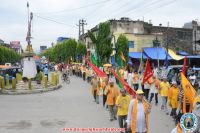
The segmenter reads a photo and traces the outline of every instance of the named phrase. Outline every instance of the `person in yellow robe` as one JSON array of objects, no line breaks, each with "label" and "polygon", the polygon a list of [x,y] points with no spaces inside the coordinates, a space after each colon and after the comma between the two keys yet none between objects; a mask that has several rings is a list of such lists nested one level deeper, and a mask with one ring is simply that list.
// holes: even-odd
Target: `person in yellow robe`
[{"label": "person in yellow robe", "polygon": [[103,78],[103,80],[101,84],[101,88],[103,93],[103,107],[105,107],[105,104],[107,99],[107,95],[104,94],[106,86],[107,86],[107,81],[108,79],[107,78]]},{"label": "person in yellow robe", "polygon": [[99,94],[100,96],[99,82],[97,76],[95,75],[91,82],[91,87],[92,85],[91,90],[92,94],[96,103],[99,104]]},{"label": "person in yellow robe", "polygon": [[160,83],[159,88],[162,101],[161,110],[165,111],[166,113],[167,116],[169,114],[167,104],[168,98],[168,94],[170,86],[169,82],[167,81],[167,77],[163,77],[163,81]]},{"label": "person in yellow robe", "polygon": [[172,81],[172,85],[169,90],[168,97],[168,101],[169,105],[172,109],[170,115],[170,117],[171,115],[174,119],[176,115],[176,111],[178,107],[178,102],[179,94],[180,92],[178,87],[176,81]]},{"label": "person in yellow robe", "polygon": [[116,105],[118,108],[117,114],[118,116],[119,126],[120,128],[124,128],[125,130],[126,126],[126,122],[125,122],[127,118],[129,104],[130,102],[130,96],[126,94],[126,90],[124,89],[123,89],[119,92],[121,92],[121,95],[118,96],[116,101]]},{"label": "person in yellow robe", "polygon": [[115,120],[113,119],[117,120],[116,115],[116,108],[115,104],[117,96],[119,95],[118,88],[114,85],[114,81],[110,78],[109,80],[109,84],[106,89],[104,93],[106,96],[107,94],[107,98],[106,103],[108,106],[110,118],[110,122],[111,121]]}]

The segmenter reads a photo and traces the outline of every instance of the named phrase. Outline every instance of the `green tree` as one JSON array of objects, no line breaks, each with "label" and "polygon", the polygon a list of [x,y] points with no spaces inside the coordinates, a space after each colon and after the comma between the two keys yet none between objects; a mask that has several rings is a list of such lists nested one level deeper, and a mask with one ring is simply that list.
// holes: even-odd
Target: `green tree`
[{"label": "green tree", "polygon": [[45,56],[49,58],[51,60],[49,61],[60,62],[65,62],[72,58],[73,59],[74,59],[77,45],[77,41],[76,43],[75,39],[70,39],[68,40],[58,44],[52,48],[50,48],[44,51],[45,52],[39,55],[41,56]]},{"label": "green tree", "polygon": [[88,35],[95,46],[95,49],[97,57],[97,62],[98,66],[103,65],[101,64],[109,63],[110,56],[112,52],[112,48],[111,39],[112,39],[110,29],[110,23],[108,22],[103,22],[105,23],[100,23],[100,24],[97,30],[96,34],[90,31],[89,30]]},{"label": "green tree", "polygon": [[21,57],[19,54],[12,50],[6,47],[2,46],[0,46],[0,54],[1,52],[0,59],[0,64],[10,63],[14,63],[20,61]]},{"label": "green tree", "polygon": [[81,60],[82,62],[82,57],[87,54],[87,50],[86,45],[80,42],[77,47],[76,50],[76,56],[78,56],[80,62]]},{"label": "green tree", "polygon": [[127,37],[121,34],[118,38],[117,40],[116,47],[116,61],[119,62],[121,61],[122,52],[124,56],[126,61],[123,63],[126,67],[127,64],[129,59],[129,54],[128,56],[129,52],[129,48],[128,39],[126,38]]}]

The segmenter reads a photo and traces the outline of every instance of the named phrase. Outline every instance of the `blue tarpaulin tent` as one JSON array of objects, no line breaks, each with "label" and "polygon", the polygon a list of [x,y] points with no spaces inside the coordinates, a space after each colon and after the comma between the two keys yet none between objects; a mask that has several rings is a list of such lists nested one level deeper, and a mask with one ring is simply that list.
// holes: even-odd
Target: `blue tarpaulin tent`
[{"label": "blue tarpaulin tent", "polygon": [[[156,59],[162,60],[166,60],[166,56],[167,54],[164,48],[160,47],[156,47],[154,48],[151,47],[147,48],[143,48],[144,53],[148,58],[158,60]],[[168,60],[171,60],[172,59],[168,54]]]},{"label": "blue tarpaulin tent", "polygon": [[184,51],[178,51],[177,54],[180,55],[185,56],[189,56],[189,53],[188,53]]},{"label": "blue tarpaulin tent", "polygon": [[191,59],[200,59],[200,55],[189,55],[191,56],[186,56],[186,58]]},{"label": "blue tarpaulin tent", "polygon": [[[142,52],[129,52],[129,57],[132,58],[136,59],[140,59],[142,57],[141,53],[142,55]],[[143,53],[143,58],[147,59],[145,58],[147,58]]]}]

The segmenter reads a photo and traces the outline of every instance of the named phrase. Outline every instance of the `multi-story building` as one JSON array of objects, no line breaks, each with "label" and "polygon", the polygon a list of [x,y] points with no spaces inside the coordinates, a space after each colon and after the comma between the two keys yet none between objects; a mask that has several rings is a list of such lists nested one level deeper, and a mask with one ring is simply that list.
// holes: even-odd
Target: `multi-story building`
[{"label": "multi-story building", "polygon": [[[122,34],[124,35],[128,38],[129,42],[129,52],[143,51],[142,50],[142,48],[147,47],[155,47],[155,40],[159,40],[156,42],[160,42],[157,45],[159,46],[171,48],[178,51],[178,50],[182,50],[187,52],[191,54],[193,53],[192,43],[193,41],[193,30],[191,29],[185,28],[169,27],[165,27],[160,24],[159,26],[154,26],[150,23],[138,20],[136,21],[131,20],[128,18],[122,18],[119,20],[109,20],[110,24],[110,29],[113,37],[112,42],[114,44],[116,43],[117,39],[121,33]],[[94,47],[91,40],[90,39],[87,35],[87,33],[82,35],[80,39],[86,44],[87,48],[93,49]],[[95,33],[96,32],[98,31],[98,24],[97,26],[91,29],[91,31]]]},{"label": "multi-story building", "polygon": [[40,53],[41,53],[47,49],[47,46],[40,46]]},{"label": "multi-story building", "polygon": [[4,42],[1,38],[0,40],[0,44],[4,44]]},{"label": "multi-story building", "polygon": [[10,48],[12,49],[19,54],[21,54],[21,46],[20,41],[11,41],[10,44]]},{"label": "multi-story building", "polygon": [[61,43],[71,38],[65,37],[58,37],[57,39],[57,43]]}]

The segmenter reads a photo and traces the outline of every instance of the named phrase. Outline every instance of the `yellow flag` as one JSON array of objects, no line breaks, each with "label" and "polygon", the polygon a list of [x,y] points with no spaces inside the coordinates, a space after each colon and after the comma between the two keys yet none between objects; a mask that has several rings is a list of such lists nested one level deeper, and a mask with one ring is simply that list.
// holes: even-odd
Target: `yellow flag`
[{"label": "yellow flag", "polygon": [[184,93],[185,99],[186,97],[189,101],[192,108],[194,102],[194,98],[196,93],[195,89],[193,87],[184,75],[185,74],[181,73],[181,82]]}]

